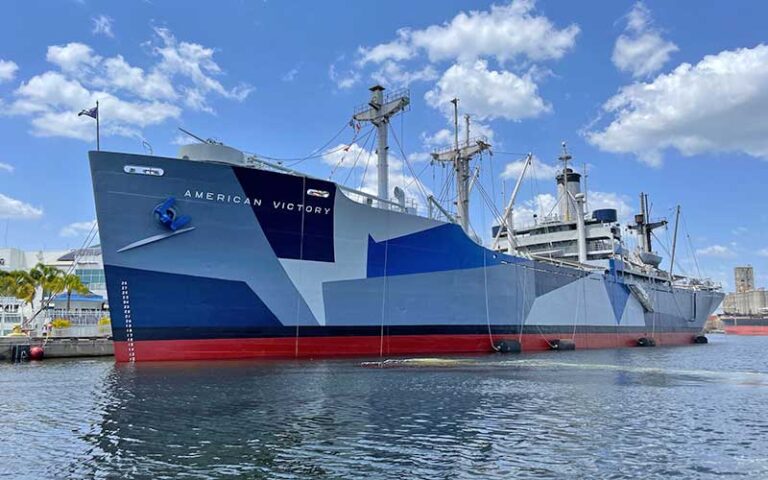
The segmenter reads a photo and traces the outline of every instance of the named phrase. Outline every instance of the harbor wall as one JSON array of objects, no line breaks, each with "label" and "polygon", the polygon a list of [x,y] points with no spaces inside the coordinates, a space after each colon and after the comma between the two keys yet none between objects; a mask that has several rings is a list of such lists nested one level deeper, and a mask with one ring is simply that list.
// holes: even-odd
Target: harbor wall
[{"label": "harbor wall", "polygon": [[94,337],[90,338],[53,338],[45,339],[36,337],[32,338],[24,336],[16,336],[14,337],[0,337],[0,361],[10,361],[12,358],[12,353],[14,346],[30,346],[28,347],[41,346],[44,350],[44,358],[102,357],[114,355],[114,347],[111,339]]}]

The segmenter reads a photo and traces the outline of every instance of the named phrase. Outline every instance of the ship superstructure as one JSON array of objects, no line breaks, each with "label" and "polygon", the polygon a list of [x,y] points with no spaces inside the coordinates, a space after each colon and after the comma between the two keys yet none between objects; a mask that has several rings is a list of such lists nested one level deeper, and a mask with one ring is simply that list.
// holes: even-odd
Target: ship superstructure
[{"label": "ship superstructure", "polygon": [[[542,219],[539,225],[516,229],[511,224],[519,180],[488,249],[470,229],[471,159],[492,147],[485,138],[471,138],[468,119],[465,139],[458,139],[458,102],[454,102],[456,124],[454,146],[432,154],[435,162],[451,165],[457,195],[455,213],[429,195],[427,215],[421,215],[406,202],[403,186],[389,184],[387,130],[391,117],[411,104],[407,90],[388,95],[377,85],[367,105],[355,111],[353,120],[372,123],[377,133],[377,194],[320,179],[212,141],[183,146],[179,158],[91,151],[90,158],[117,361],[132,361],[264,357],[369,356],[539,350],[553,348],[603,348],[639,345],[691,343],[723,296],[715,286],[701,281],[688,281],[659,269],[649,240],[635,253],[624,249],[615,211],[599,210],[586,215],[578,174],[566,162],[557,180],[565,204],[557,221]],[[644,236],[655,227],[645,210],[633,228]]]}]

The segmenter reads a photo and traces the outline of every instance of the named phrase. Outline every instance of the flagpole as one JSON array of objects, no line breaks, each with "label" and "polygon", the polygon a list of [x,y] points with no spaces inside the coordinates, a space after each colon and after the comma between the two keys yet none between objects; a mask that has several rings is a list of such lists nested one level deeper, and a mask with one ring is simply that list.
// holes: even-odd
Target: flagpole
[{"label": "flagpole", "polygon": [[97,151],[100,151],[100,143],[99,118],[100,114],[99,113],[99,102],[97,99],[96,104],[96,115],[97,145]]}]

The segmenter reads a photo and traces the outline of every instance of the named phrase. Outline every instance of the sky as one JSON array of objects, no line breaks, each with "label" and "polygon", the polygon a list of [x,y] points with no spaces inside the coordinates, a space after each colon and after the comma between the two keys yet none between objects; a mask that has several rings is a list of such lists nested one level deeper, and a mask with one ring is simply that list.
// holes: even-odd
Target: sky
[{"label": "sky", "polygon": [[[498,3],[451,0],[436,2],[327,2],[223,1],[214,7],[196,2],[124,1],[29,1],[6,4],[4,28],[0,29],[0,244],[31,250],[75,248],[82,244],[95,218],[86,152],[95,148],[95,122],[77,112],[101,102],[101,149],[176,157],[179,146],[190,141],[178,127],[264,157],[275,158],[311,174],[372,191],[376,184],[370,125],[347,125],[356,106],[367,103],[369,86],[379,83],[391,91],[407,87],[412,101],[409,110],[393,119],[390,140],[391,186],[401,186],[423,208],[425,192],[450,200],[455,190],[443,190],[447,170],[429,163],[429,153],[452,142],[451,98],[458,97],[460,113],[471,115],[471,134],[487,136],[493,151],[472,163],[479,168],[479,182],[472,194],[472,227],[487,243],[494,209],[501,210],[522,167],[522,157],[529,151],[536,158],[522,185],[515,212],[518,226],[552,210],[557,158],[564,140],[578,171],[588,170],[589,208],[616,208],[625,220],[637,210],[639,192],[650,194],[653,216],[673,219],[675,205],[681,205],[679,272],[709,276],[731,289],[733,265],[754,264],[759,285],[768,285],[768,211],[764,194],[768,178],[768,43],[764,23],[768,10],[766,2],[691,2],[516,0]],[[672,228],[658,232],[660,253],[669,247]]]}]

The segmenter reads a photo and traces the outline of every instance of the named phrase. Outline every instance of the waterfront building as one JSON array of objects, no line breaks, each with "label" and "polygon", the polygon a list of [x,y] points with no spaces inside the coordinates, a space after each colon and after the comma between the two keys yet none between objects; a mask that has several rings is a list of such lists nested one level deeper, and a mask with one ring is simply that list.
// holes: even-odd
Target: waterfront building
[{"label": "waterfront building", "polygon": [[[18,270],[28,271],[38,264],[55,267],[63,272],[77,275],[90,292],[86,295],[72,295],[69,300],[69,309],[67,309],[67,294],[57,294],[32,326],[36,330],[41,330],[44,324],[54,318],[65,316],[71,317],[76,324],[93,323],[108,315],[108,308],[103,265],[100,246],[70,250],[34,250],[28,251],[11,247],[0,248],[0,271],[8,272]],[[35,309],[18,299],[11,297],[0,297],[0,336],[7,335],[26,318],[30,318],[40,306],[44,293],[38,288]]]}]

